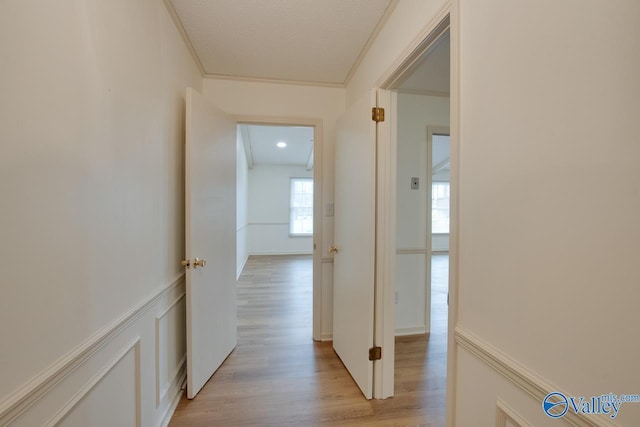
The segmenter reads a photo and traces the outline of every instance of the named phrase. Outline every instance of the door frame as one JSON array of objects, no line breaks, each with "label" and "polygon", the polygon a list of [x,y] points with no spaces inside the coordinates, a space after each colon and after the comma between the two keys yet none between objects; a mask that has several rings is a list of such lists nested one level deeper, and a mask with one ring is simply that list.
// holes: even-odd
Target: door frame
[{"label": "door frame", "polygon": [[[393,348],[395,340],[395,318],[384,313],[394,313],[389,309],[394,303],[395,285],[395,253],[396,151],[397,143],[396,139],[397,105],[391,91],[401,78],[411,72],[422,57],[446,30],[450,31],[451,43],[450,84],[451,187],[449,269],[449,296],[447,362],[446,423],[448,427],[455,426],[455,396],[457,348],[455,334],[458,319],[459,207],[460,98],[459,0],[447,0],[417,36],[408,44],[403,52],[394,62],[388,71],[381,75],[375,86],[378,90],[378,106],[389,109],[389,122],[380,122],[378,128],[378,166],[377,181],[378,211],[377,228],[378,232],[376,274],[376,291],[377,295],[375,311],[376,315],[375,339],[384,347]],[[381,396],[393,396],[394,357],[385,357],[374,372],[374,391],[378,386]]]},{"label": "door frame", "polygon": [[323,252],[322,225],[323,155],[323,119],[282,116],[244,115],[231,115],[237,125],[245,124],[250,125],[291,126],[305,126],[314,128],[313,169],[314,188],[313,227],[313,282],[312,337],[314,341],[322,341],[322,311],[323,307],[322,300],[322,256]]},{"label": "door frame", "polygon": [[[424,319],[426,331],[429,334],[431,330],[431,308],[432,300],[431,296],[432,286],[432,270],[431,266],[433,254],[432,203],[433,173],[433,166],[432,162],[433,150],[433,136],[444,135],[450,136],[450,126],[430,125],[427,127],[426,154],[427,152],[426,174],[426,204],[427,219],[426,234],[425,289],[425,308]],[[451,143],[449,150],[451,154]]]}]

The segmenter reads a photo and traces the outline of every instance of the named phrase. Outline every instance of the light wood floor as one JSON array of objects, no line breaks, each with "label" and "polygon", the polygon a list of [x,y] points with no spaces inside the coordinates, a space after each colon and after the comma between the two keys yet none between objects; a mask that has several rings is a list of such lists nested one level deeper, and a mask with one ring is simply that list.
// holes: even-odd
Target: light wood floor
[{"label": "light wood floor", "polygon": [[238,346],[194,400],[189,401],[183,396],[170,423],[171,427],[190,426],[346,426],[356,425],[379,426],[444,426],[446,369],[446,303],[448,260],[447,255],[435,255],[433,263],[434,288],[431,335],[396,338],[395,397],[384,400],[365,400],[329,343],[312,342],[312,259],[306,256],[250,257],[238,284]]}]

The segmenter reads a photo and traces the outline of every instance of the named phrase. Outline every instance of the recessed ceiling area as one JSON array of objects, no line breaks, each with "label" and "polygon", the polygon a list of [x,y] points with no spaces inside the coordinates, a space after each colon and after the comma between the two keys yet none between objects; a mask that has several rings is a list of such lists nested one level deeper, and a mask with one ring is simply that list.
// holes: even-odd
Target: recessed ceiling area
[{"label": "recessed ceiling area", "polygon": [[449,96],[450,92],[450,32],[447,30],[434,44],[432,48],[427,52],[424,58],[406,78],[399,86],[398,90],[402,92],[410,92],[445,96]]},{"label": "recessed ceiling area", "polygon": [[392,7],[391,0],[257,0],[166,0],[173,9],[206,74],[216,76],[231,76],[322,83],[343,84],[351,70],[384,16]]},{"label": "recessed ceiling area", "polygon": [[[303,166],[308,170],[312,170],[313,164],[314,131],[313,127],[290,126],[277,126],[242,124],[239,127],[250,169],[255,165],[278,165]],[[287,145],[282,148],[277,147],[282,141]]]}]

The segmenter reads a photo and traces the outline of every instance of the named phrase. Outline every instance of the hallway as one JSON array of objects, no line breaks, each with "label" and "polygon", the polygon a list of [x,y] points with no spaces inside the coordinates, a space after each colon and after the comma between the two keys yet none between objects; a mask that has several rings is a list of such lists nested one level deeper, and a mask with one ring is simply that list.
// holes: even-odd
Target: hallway
[{"label": "hallway", "polygon": [[[238,346],[195,399],[190,401],[183,397],[169,426],[322,425],[415,425],[444,426],[446,363],[446,310],[434,310],[433,331],[430,338],[418,337],[405,337],[396,339],[396,396],[392,399],[366,401],[333,351],[330,342],[313,342],[311,338],[312,302],[312,258],[308,256],[262,256],[250,258],[238,283]],[[446,303],[446,287],[448,256],[434,256],[434,277],[444,277],[444,291],[441,280],[435,281],[434,306],[438,301]]]}]

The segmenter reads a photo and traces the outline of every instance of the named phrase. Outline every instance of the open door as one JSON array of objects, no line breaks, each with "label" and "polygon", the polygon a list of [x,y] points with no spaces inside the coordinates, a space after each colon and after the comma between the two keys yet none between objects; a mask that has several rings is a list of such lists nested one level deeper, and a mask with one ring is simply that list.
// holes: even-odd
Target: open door
[{"label": "open door", "polygon": [[236,346],[236,282],[235,278],[236,234],[236,126],[233,120],[210,103],[195,90],[188,88],[186,99],[185,200],[186,216],[186,258],[183,262],[186,268],[187,358],[187,397],[192,400],[195,396]]},{"label": "open door", "polygon": [[375,92],[354,103],[338,121],[336,131],[334,246],[330,249],[334,254],[334,294],[333,343],[334,349],[367,399],[373,398],[373,361],[369,360],[369,352],[374,343],[375,254],[376,232],[376,125],[371,116],[371,109],[375,102]]}]

